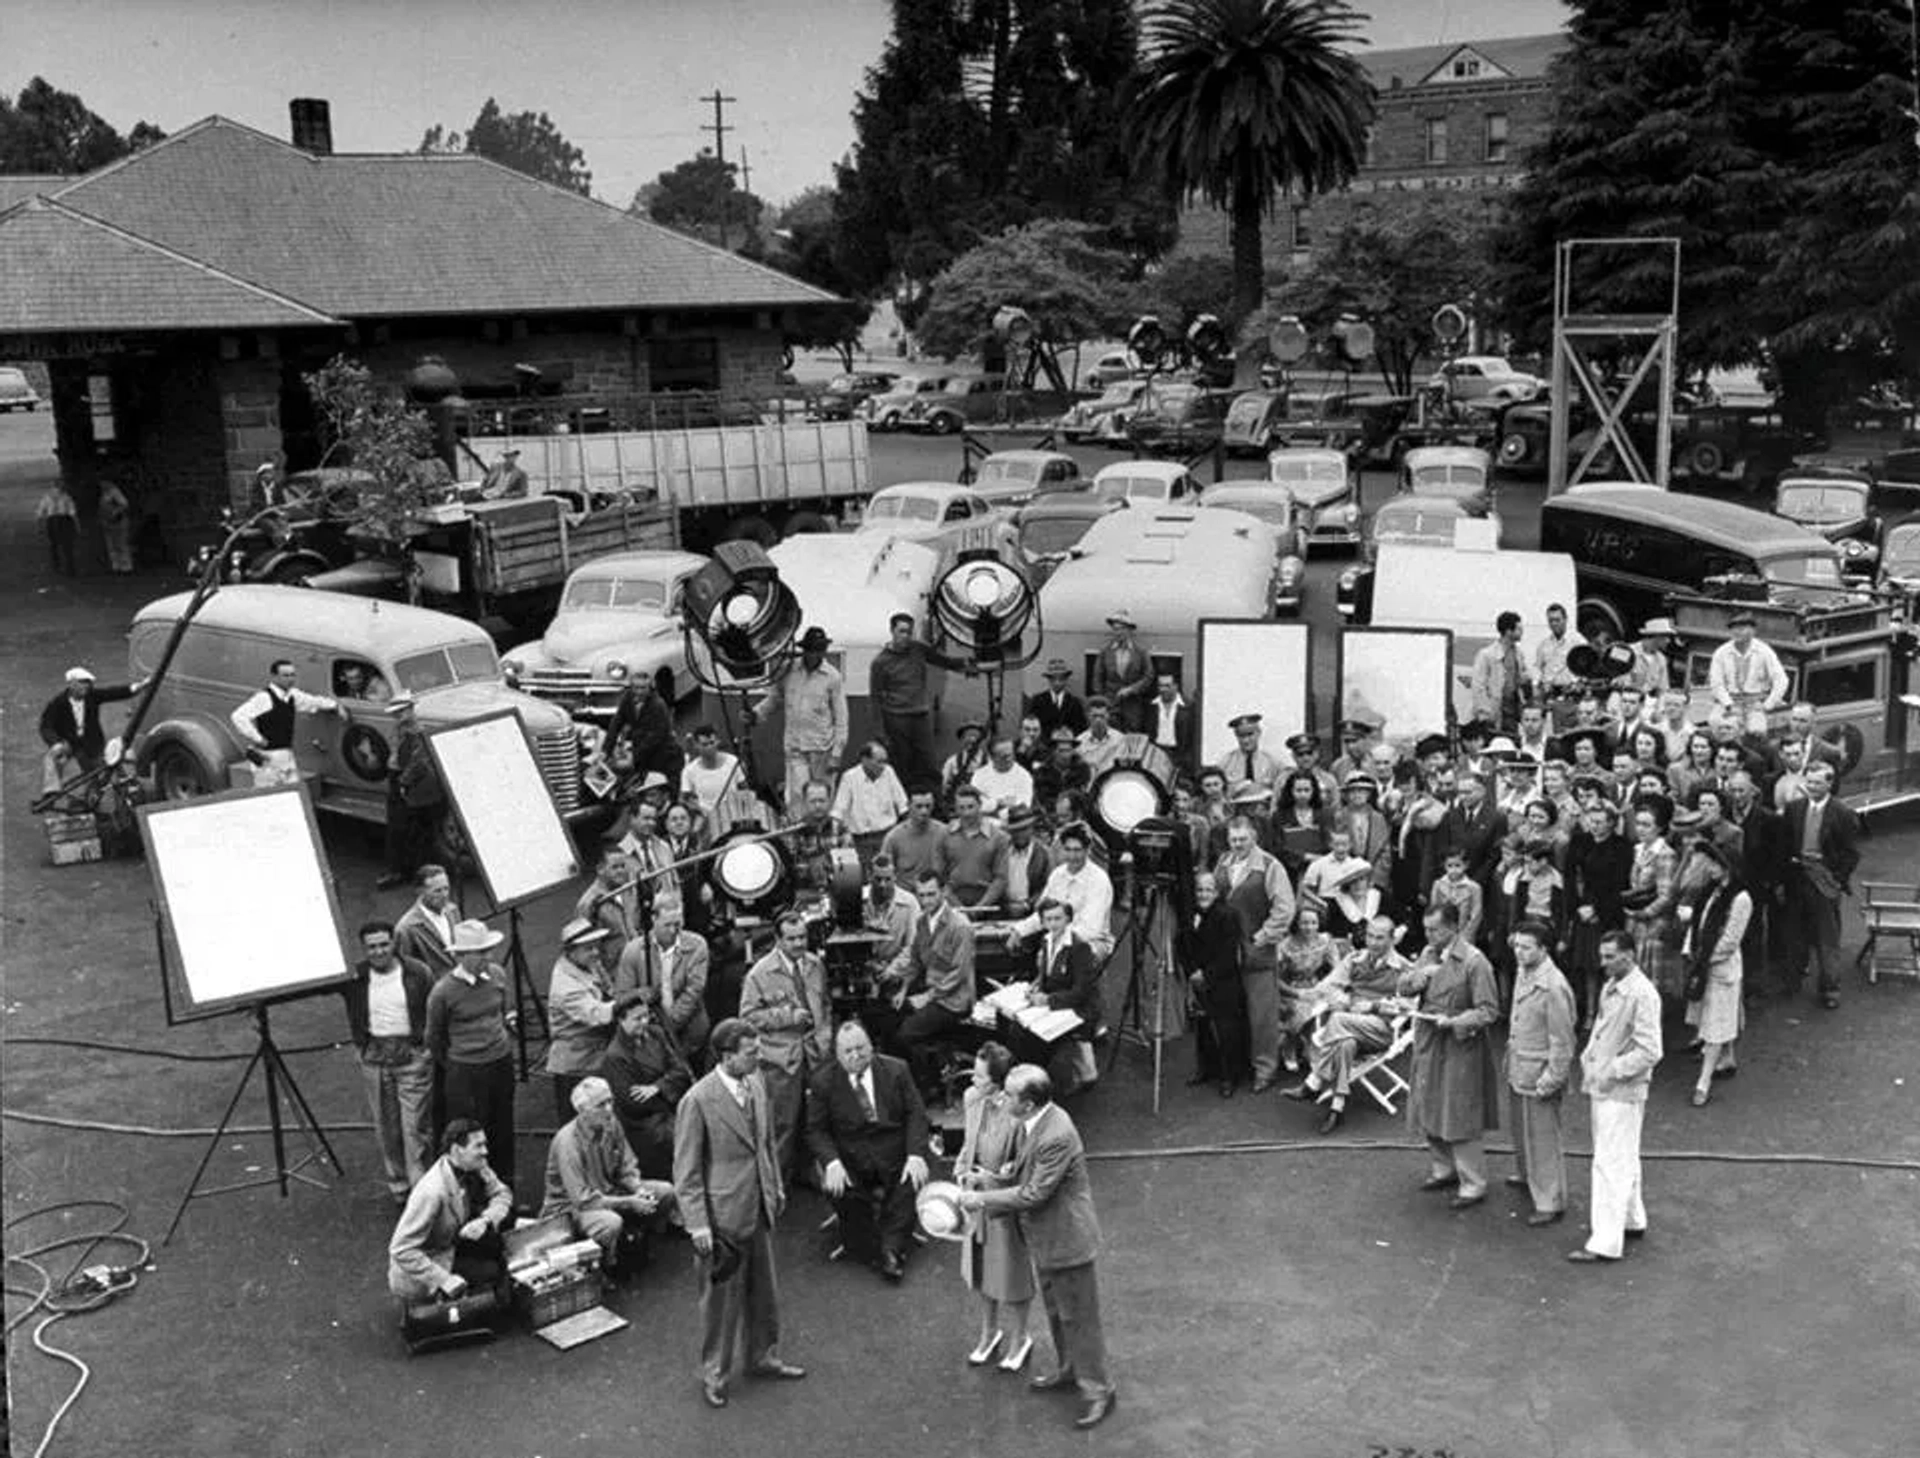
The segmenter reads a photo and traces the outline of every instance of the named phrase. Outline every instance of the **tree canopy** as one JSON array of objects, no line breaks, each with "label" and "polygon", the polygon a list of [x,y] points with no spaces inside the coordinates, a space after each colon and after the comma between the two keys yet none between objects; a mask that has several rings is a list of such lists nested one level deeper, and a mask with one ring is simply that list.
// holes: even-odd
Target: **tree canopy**
[{"label": "tree canopy", "polygon": [[1067,221],[1046,221],[1010,229],[982,243],[955,260],[934,281],[916,332],[924,349],[948,357],[971,353],[991,337],[994,313],[1011,303],[1027,310],[1044,342],[1058,346],[1122,333],[1133,316],[1134,292],[1127,280],[1133,264],[1126,254],[1101,244],[1099,229]]},{"label": "tree canopy", "polygon": [[663,224],[720,246],[759,251],[764,208],[763,200],[739,187],[737,165],[719,160],[709,148],[660,174],[636,194],[630,209]]},{"label": "tree canopy", "polygon": [[592,178],[581,149],[568,142],[546,112],[504,113],[495,98],[489,97],[465,134],[435,125],[424,134],[418,152],[463,152],[482,156],[525,174],[584,195],[590,195]]},{"label": "tree canopy", "polygon": [[12,101],[0,95],[0,173],[74,175],[94,170],[166,137],[160,128],[142,119],[124,138],[113,126],[88,108],[78,95],[56,89],[43,78],[35,76]]},{"label": "tree canopy", "polygon": [[1102,243],[1144,261],[1172,243],[1175,212],[1150,184],[1139,178],[1126,150],[1123,121],[1137,67],[1137,29],[1130,0],[982,0],[964,7],[947,0],[893,0],[893,35],[854,105],[855,147],[836,172],[839,267],[852,286],[867,294],[903,279],[925,283],[973,245],[1006,229],[1047,218],[1078,220],[1096,228]]},{"label": "tree canopy", "polygon": [[[1530,343],[1543,344],[1550,331],[1554,245],[1575,237],[1679,238],[1681,245],[1680,350],[1687,369],[1773,362],[1788,413],[1815,427],[1836,398],[1897,371],[1920,374],[1920,202],[1912,116],[1911,13],[1903,0],[1678,0],[1653,10],[1630,0],[1573,0],[1570,47],[1554,67],[1552,132],[1534,154],[1497,247],[1506,323]],[[1579,303],[1588,310],[1645,310],[1659,280],[1651,249],[1596,258]]]},{"label": "tree canopy", "polygon": [[424,412],[409,405],[398,391],[379,386],[366,366],[342,354],[302,378],[324,424],[327,443],[323,466],[352,466],[372,478],[360,489],[352,523],[385,544],[400,545],[408,539],[415,514],[437,500],[448,478],[444,464],[434,455],[431,428]]},{"label": "tree canopy", "polygon": [[844,296],[850,301],[838,309],[803,311],[804,327],[788,341],[802,347],[829,347],[838,350],[844,369],[853,370],[853,352],[872,313],[872,304],[861,300],[840,267],[834,246],[835,189],[821,184],[803,191],[778,212],[766,237],[761,260],[806,282]]}]

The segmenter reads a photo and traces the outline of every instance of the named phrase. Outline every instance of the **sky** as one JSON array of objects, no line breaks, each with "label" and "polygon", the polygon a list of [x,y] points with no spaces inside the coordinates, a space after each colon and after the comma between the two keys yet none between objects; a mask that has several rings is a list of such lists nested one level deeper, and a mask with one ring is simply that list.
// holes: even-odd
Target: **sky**
[{"label": "sky", "polygon": [[[868,67],[878,60],[891,28],[888,0],[524,0],[107,0],[0,0],[0,89],[12,96],[36,75],[71,93],[124,133],[143,118],[172,132],[214,112],[285,138],[291,97],[329,99],[337,151],[408,151],[436,123],[464,131],[490,95],[508,112],[543,111],[586,156],[596,195],[621,206],[658,174],[712,144],[713,106],[699,99],[718,88],[725,97],[726,155],[745,153],[752,191],[776,203],[825,181],[853,143],[850,108]],[[1536,33],[1564,23],[1561,0],[1358,0],[1375,48]]]}]

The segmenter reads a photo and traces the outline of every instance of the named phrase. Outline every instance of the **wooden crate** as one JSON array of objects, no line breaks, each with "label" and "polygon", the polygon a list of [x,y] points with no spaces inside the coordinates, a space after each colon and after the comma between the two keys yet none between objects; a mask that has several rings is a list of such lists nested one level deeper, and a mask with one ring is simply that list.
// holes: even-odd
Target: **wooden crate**
[{"label": "wooden crate", "polygon": [[51,861],[56,866],[98,861],[103,858],[102,837],[98,817],[90,814],[48,814],[41,817],[49,843]]},{"label": "wooden crate", "polygon": [[598,1265],[578,1267],[534,1289],[519,1281],[513,1282],[513,1303],[528,1329],[536,1331],[564,1318],[592,1308],[600,1304],[604,1291],[604,1283]]}]

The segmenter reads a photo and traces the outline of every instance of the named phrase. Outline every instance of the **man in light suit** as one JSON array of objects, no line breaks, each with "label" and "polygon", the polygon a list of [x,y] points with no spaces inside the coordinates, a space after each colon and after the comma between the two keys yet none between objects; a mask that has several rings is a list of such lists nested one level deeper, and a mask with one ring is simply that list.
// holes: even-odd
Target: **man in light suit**
[{"label": "man in light suit", "polygon": [[1140,732],[1146,723],[1145,706],[1154,689],[1155,676],[1151,652],[1135,640],[1136,622],[1127,609],[1117,609],[1106,618],[1111,637],[1097,655],[1092,670],[1091,693],[1110,700],[1114,725],[1122,733]]},{"label": "man in light suit", "polygon": [[704,1399],[713,1409],[727,1406],[730,1375],[742,1357],[753,1375],[789,1380],[804,1378],[805,1370],[778,1357],[779,1315],[772,1233],[785,1204],[785,1189],[775,1152],[773,1110],[756,1072],[760,1062],[759,1039],[750,1024],[732,1017],[715,1026],[710,1043],[718,1065],[696,1083],[681,1102],[676,1118],[674,1166],[676,1197],[689,1236],[701,1260],[702,1376]]},{"label": "man in light suit", "polygon": [[1835,777],[1832,765],[1824,761],[1811,762],[1805,772],[1807,796],[1790,802],[1785,809],[1781,842],[1791,864],[1789,914],[1793,937],[1788,962],[1790,982],[1797,991],[1810,957],[1817,974],[1817,993],[1823,1007],[1832,1011],[1840,1005],[1838,976],[1841,902],[1860,857],[1861,823],[1857,814],[1833,795]]},{"label": "man in light suit", "polygon": [[1058,1363],[1052,1376],[1035,1376],[1029,1385],[1039,1391],[1077,1390],[1087,1403],[1074,1424],[1083,1430],[1101,1423],[1115,1406],[1116,1392],[1108,1373],[1095,1266],[1100,1234],[1087,1174],[1084,1146],[1071,1117],[1053,1101],[1050,1079],[1042,1068],[1025,1063],[1010,1070],[1005,1083],[1010,1115],[1019,1124],[1013,1177],[1004,1188],[965,1191],[959,1199],[963,1208],[1016,1214],[1032,1254]]},{"label": "man in light suit", "polygon": [[904,1061],[874,1053],[868,1031],[855,1020],[840,1025],[835,1038],[835,1063],[818,1072],[809,1093],[807,1126],[809,1148],[823,1170],[823,1189],[834,1204],[844,1248],[875,1261],[882,1276],[895,1284],[903,1278],[915,1221],[915,1195],[929,1177],[925,1156],[931,1134],[924,1104]]},{"label": "man in light suit", "polygon": [[795,1171],[805,1087],[814,1070],[826,1063],[831,1051],[831,1027],[825,971],[820,958],[807,949],[807,921],[791,910],[778,917],[776,947],[750,967],[742,987],[738,1013],[758,1034],[762,1078],[773,1113],[775,1145],[783,1177]]},{"label": "man in light suit", "polygon": [[434,863],[421,866],[417,877],[418,893],[416,900],[398,920],[395,926],[395,949],[402,957],[422,963],[436,979],[452,970],[457,963],[451,949],[453,927],[461,918],[459,909],[452,899],[450,878],[446,869]]}]

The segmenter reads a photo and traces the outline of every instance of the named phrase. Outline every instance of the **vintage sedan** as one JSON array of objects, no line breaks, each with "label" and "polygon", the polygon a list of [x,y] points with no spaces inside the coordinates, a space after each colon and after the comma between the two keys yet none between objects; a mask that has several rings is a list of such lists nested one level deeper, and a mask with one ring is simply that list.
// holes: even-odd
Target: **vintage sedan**
[{"label": "vintage sedan", "polygon": [[994,540],[1012,542],[1011,513],[995,507],[973,489],[952,483],[922,481],[893,484],[875,493],[869,500],[856,536],[922,541],[937,548],[943,540],[956,543],[968,533],[986,527]]},{"label": "vintage sedan", "polygon": [[866,400],[884,394],[894,387],[900,376],[894,372],[880,371],[865,371],[836,376],[811,400],[810,407],[817,418],[824,420],[851,420]]},{"label": "vintage sedan", "polygon": [[1203,509],[1235,512],[1251,516],[1272,528],[1276,542],[1276,560],[1272,602],[1275,613],[1286,616],[1298,614],[1305,592],[1305,531],[1291,493],[1271,482],[1240,480],[1218,483],[1205,490],[1198,503]]},{"label": "vintage sedan", "polygon": [[1226,415],[1223,434],[1223,446],[1230,456],[1256,456],[1264,453],[1274,445],[1281,425],[1287,417],[1289,393],[1284,387],[1245,391],[1233,399]]},{"label": "vintage sedan", "polygon": [[1792,475],[1783,477],[1776,489],[1773,512],[1825,537],[1841,548],[1841,572],[1845,577],[1872,578],[1879,554],[1880,519],[1873,506],[1873,484],[1862,476],[1821,473],[1817,475]]},{"label": "vintage sedan", "polygon": [[991,453],[980,460],[972,483],[973,489],[995,507],[1015,507],[1044,492],[1084,487],[1078,462],[1071,456],[1060,452],[1041,450],[1008,450]]},{"label": "vintage sedan", "polygon": [[935,394],[943,388],[946,377],[938,374],[902,375],[884,392],[871,395],[860,403],[854,414],[866,421],[870,430],[876,432],[891,432],[903,429],[910,408],[920,396]]},{"label": "vintage sedan", "polygon": [[1501,523],[1486,501],[1467,496],[1409,494],[1397,496],[1377,508],[1372,517],[1361,561],[1343,571],[1336,584],[1336,607],[1344,619],[1362,624],[1370,620],[1373,580],[1380,549],[1387,545],[1454,547],[1465,522],[1482,521],[1490,523],[1491,547],[1500,545]]},{"label": "vintage sedan", "polygon": [[1220,440],[1227,412],[1233,397],[1230,391],[1209,389],[1197,384],[1155,385],[1126,423],[1127,441],[1136,449],[1189,455],[1212,447]]},{"label": "vintage sedan", "polygon": [[1429,387],[1443,390],[1450,399],[1457,401],[1490,400],[1500,402],[1517,402],[1531,399],[1546,387],[1539,377],[1516,370],[1504,357],[1485,355],[1463,355],[1448,362],[1428,380]]},{"label": "vintage sedan", "polygon": [[1123,412],[1132,410],[1148,386],[1144,379],[1124,379],[1108,384],[1102,393],[1093,399],[1078,402],[1055,421],[1054,430],[1068,442],[1082,442],[1095,438],[1111,416],[1122,415],[1119,425],[1124,425]]},{"label": "vintage sedan", "polygon": [[1920,513],[1891,520],[1886,524],[1881,538],[1875,587],[1880,591],[1893,596],[1904,608],[1908,621],[1912,621],[1916,604],[1920,602]]},{"label": "vintage sedan", "polygon": [[687,661],[680,617],[681,594],[686,581],[706,565],[707,558],[692,553],[654,550],[620,553],[599,558],[575,570],[564,587],[559,611],[541,638],[512,649],[501,664],[508,684],[565,708],[577,716],[605,723],[629,682],[647,678],[670,705],[698,689],[697,678]]},{"label": "vintage sedan", "polygon": [[1359,472],[1346,452],[1335,449],[1288,448],[1273,451],[1269,456],[1268,480],[1286,489],[1294,500],[1302,529],[1303,552],[1315,545],[1360,548],[1363,538]]},{"label": "vintage sedan", "polygon": [[1028,570],[1035,588],[1039,588],[1059,565],[1069,559],[1080,541],[1099,520],[1127,507],[1126,501],[1091,492],[1063,492],[1043,495],[1019,509],[1013,518],[1022,560]]},{"label": "vintage sedan", "polygon": [[1202,493],[1202,485],[1189,469],[1179,462],[1141,459],[1117,463],[1104,467],[1092,478],[1092,491],[1097,495],[1135,505],[1150,507],[1172,504],[1191,505]]}]

